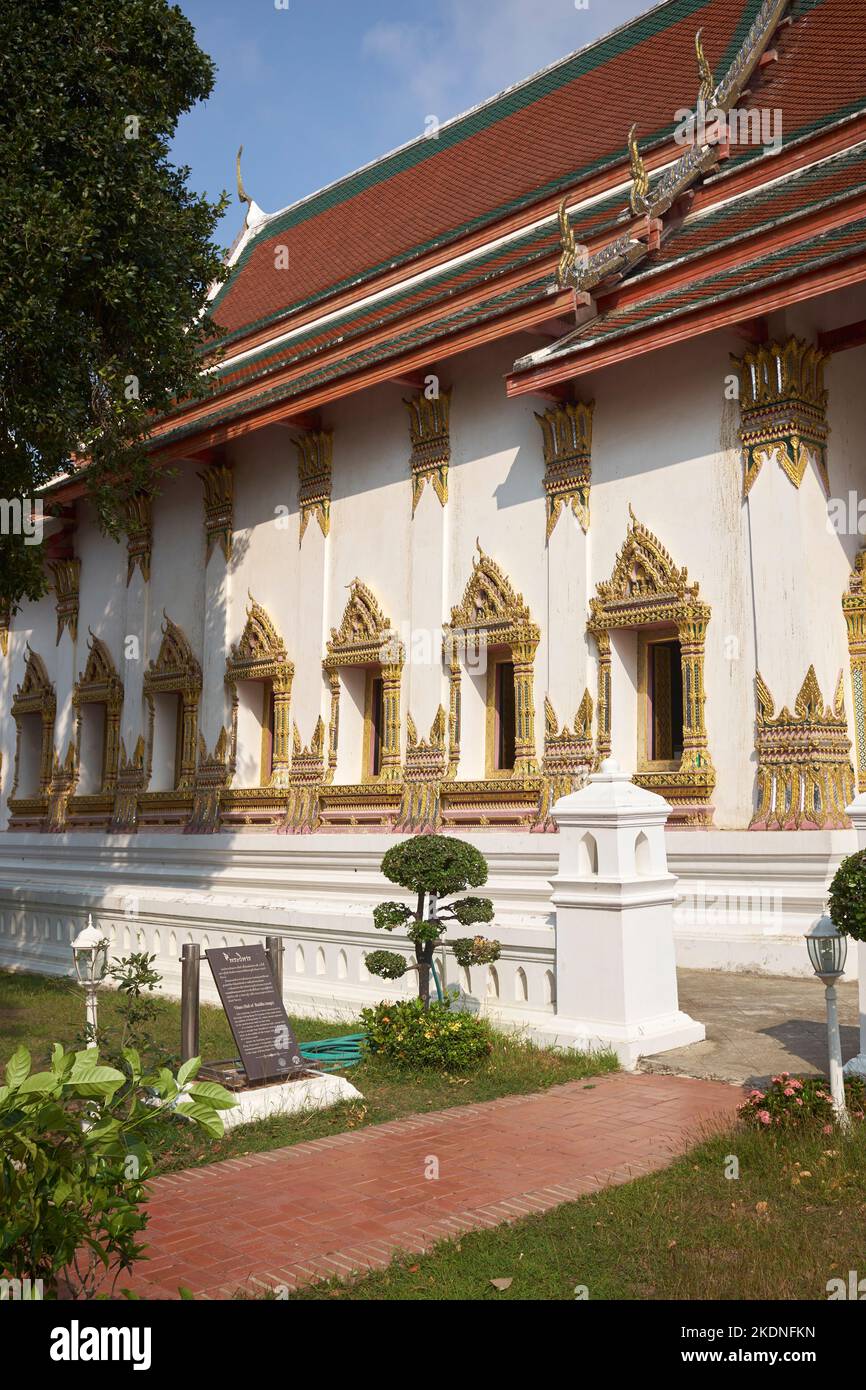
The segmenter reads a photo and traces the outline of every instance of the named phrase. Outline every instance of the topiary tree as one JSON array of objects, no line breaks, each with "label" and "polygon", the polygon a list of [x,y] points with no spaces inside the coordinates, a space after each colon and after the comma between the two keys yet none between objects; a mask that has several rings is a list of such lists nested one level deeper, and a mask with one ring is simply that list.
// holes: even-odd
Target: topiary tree
[{"label": "topiary tree", "polygon": [[[435,834],[426,834],[405,841],[387,850],[380,867],[388,879],[416,895],[416,908],[390,901],[381,903],[373,910],[374,923],[377,929],[388,931],[403,927],[415,947],[416,962],[411,964],[401,953],[384,950],[374,951],[365,956],[365,963],[370,973],[385,979],[398,979],[410,970],[418,970],[418,995],[425,1008],[429,1007],[429,984],[434,952],[450,925],[457,923],[465,927],[493,920],[493,904],[488,898],[469,896],[446,905],[441,898],[484,884],[487,879],[487,861],[478,850],[463,841]],[[502,953],[499,942],[476,936],[458,939],[450,944],[459,963],[465,966],[496,961]]]},{"label": "topiary tree", "polygon": [[841,933],[859,941],[866,941],[866,851],[858,851],[846,857],[839,866],[832,881],[829,892],[829,914],[834,924]]}]

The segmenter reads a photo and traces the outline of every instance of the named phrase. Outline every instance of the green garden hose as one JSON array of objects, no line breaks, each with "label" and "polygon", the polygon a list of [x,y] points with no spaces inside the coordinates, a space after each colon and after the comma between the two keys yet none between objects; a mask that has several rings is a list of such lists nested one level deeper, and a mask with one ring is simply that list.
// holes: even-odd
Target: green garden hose
[{"label": "green garden hose", "polygon": [[[299,1048],[302,1057],[307,1061],[315,1063],[320,1070],[327,1071],[343,1070],[355,1065],[363,1059],[363,1043],[368,1034],[361,1032],[302,1043]],[[435,964],[430,963],[438,1000],[443,1003],[443,995],[438,974]]]}]

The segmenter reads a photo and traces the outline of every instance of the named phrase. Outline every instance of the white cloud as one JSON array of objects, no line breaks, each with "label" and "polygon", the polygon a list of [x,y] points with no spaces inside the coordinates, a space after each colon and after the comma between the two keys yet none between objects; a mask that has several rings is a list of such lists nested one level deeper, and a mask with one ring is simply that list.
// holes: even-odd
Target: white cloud
[{"label": "white cloud", "polygon": [[394,88],[419,109],[419,120],[432,113],[444,120],[589,43],[648,7],[650,0],[589,0],[588,8],[578,8],[574,0],[439,0],[425,23],[380,22],[367,31],[362,42],[362,55],[387,69]]}]

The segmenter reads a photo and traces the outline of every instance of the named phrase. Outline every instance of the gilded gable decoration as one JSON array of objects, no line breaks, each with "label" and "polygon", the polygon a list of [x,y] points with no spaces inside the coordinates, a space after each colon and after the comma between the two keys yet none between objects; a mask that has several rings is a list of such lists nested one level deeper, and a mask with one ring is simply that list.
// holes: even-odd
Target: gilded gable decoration
[{"label": "gilded gable decoration", "polygon": [[299,435],[294,441],[298,457],[300,529],[299,542],[303,539],[309,520],[315,516],[324,536],[329,535],[332,480],[333,431],[308,431]]},{"label": "gilded gable decoration", "polygon": [[56,697],[54,687],[49,679],[44,660],[27,645],[24,677],[16,690],[11,706],[11,713],[16,725],[16,749],[12,788],[10,794],[10,808],[15,818],[15,808],[12,804],[16,797],[19,785],[22,729],[21,721],[26,715],[37,714],[41,720],[41,736],[39,766],[39,798],[48,798],[54,767],[53,746],[54,726],[56,714]]},{"label": "gilded gable decoration", "polygon": [[404,402],[409,413],[411,450],[410,462],[412,483],[412,511],[414,515],[426,482],[430,482],[442,506],[446,504],[448,496],[448,472],[451,456],[450,431],[451,388],[429,397],[424,391]]},{"label": "gilded gable decoration", "polygon": [[689,583],[687,570],[678,568],[658,538],[639,522],[629,506],[630,523],[627,538],[618,555],[610,579],[597,584],[596,596],[590,598],[590,617],[586,628],[596,640],[599,656],[596,760],[600,762],[610,753],[612,720],[610,631],[618,629],[638,629],[668,624],[675,628],[680,645],[683,700],[683,752],[678,770],[640,770],[633,781],[665,796],[681,823],[704,825],[713,823],[710,798],[715,781],[704,720],[704,665],[706,628],[712,614],[709,606],[699,597],[699,583]]},{"label": "gilded gable decoration", "polygon": [[776,456],[783,471],[795,487],[799,488],[811,457],[815,463],[825,490],[829,493],[827,466],[827,392],[824,386],[824,365],[828,355],[793,335],[783,345],[775,342],[760,346],[732,360],[739,370],[741,422],[740,437],[743,447],[744,475],[744,497],[750,491],[764,463]]},{"label": "gilded gable decoration", "polygon": [[289,783],[290,745],[290,708],[294,666],[288,658],[285,646],[267,612],[250,596],[246,623],[240,639],[232,648],[226,664],[225,679],[230,688],[232,699],[231,765],[234,770],[237,752],[238,702],[237,684],[242,681],[270,682],[273,691],[274,713],[273,743],[271,759],[271,774],[268,785],[275,788],[287,788]]},{"label": "gilded gable decoration", "polygon": [[134,571],[137,565],[145,582],[149,582],[153,539],[152,508],[152,497],[146,493],[137,493],[127,501],[125,512],[125,521],[127,540],[127,587],[131,580]]},{"label": "gilded gable decoration", "polygon": [[161,644],[158,654],[145,671],[143,684],[145,697],[149,707],[149,724],[147,766],[148,782],[152,771],[153,742],[155,710],[154,696],[164,693],[178,693],[182,702],[182,728],[180,773],[177,790],[191,791],[194,785],[196,769],[198,711],[202,685],[202,674],[200,665],[183,630],[164,615]]},{"label": "gilded gable decoration", "polygon": [[215,544],[220,545],[227,563],[231,559],[233,532],[233,473],[227,465],[213,465],[197,475],[203,483],[204,521],[206,544],[206,564],[210,557]]},{"label": "gilded gable decoration", "polygon": [[451,715],[459,701],[452,687],[460,677],[459,663],[455,665],[455,658],[460,649],[470,643],[489,648],[499,645],[510,647],[514,668],[515,694],[515,757],[513,774],[515,778],[534,776],[538,771],[535,747],[534,675],[533,666],[540,633],[521,594],[517,593],[498,564],[481,549],[480,542],[476,542],[478,554],[460,604],[452,608],[450,623],[446,629],[446,647],[451,657],[452,674]]},{"label": "gilded gable decoration", "polygon": [[581,787],[593,769],[594,755],[592,726],[593,718],[593,702],[590,692],[586,688],[571,730],[566,722],[560,730],[555,710],[549,697],[545,697],[545,736],[542,769],[542,787],[539,803],[537,829],[551,831],[557,829],[549,811],[556,801]]},{"label": "gilded gable decoration", "polygon": [[863,701],[866,696],[866,589],[864,585],[866,561],[866,549],[862,549],[856,557],[848,588],[842,599],[842,605],[847,627],[851,682],[854,712],[854,730],[857,755],[858,791],[866,791],[866,706]]},{"label": "gilded gable decoration", "polygon": [[124,694],[124,688],[107,645],[91,631],[87,662],[73,689],[73,706],[76,712],[75,763],[80,766],[82,729],[82,709],[85,704],[101,704],[105,706],[105,729],[104,778],[100,793],[112,794],[116,786],[120,748],[120,725]]},{"label": "gilded gable decoration", "polygon": [[407,743],[403,775],[404,784],[403,801],[395,829],[416,833],[427,833],[435,830],[440,825],[439,808],[440,785],[446,774],[446,712],[440,704],[427,739],[420,739],[411,713],[407,715]]},{"label": "gilded gable decoration", "polygon": [[80,576],[81,563],[78,558],[68,558],[48,562],[48,567],[51,572],[56,599],[56,612],[57,622],[56,645],[59,644],[64,629],[68,628],[73,644],[77,639],[77,630],[79,610]]},{"label": "gilded gable decoration", "polygon": [[550,407],[543,413],[535,416],[542,430],[545,467],[544,484],[547,503],[547,538],[552,534],[563,508],[570,507],[585,533],[589,527],[593,404],[567,403]]},{"label": "gilded gable decoration", "polygon": [[814,668],[810,666],[796,699],[793,714],[786,706],[776,715],[773,698],[760,673],[756,673],[756,740],[758,805],[749,828],[771,830],[841,828],[850,826],[845,811],[854,794],[854,779],[844,703],[843,682],[841,671],[837,683],[832,707],[825,706]]},{"label": "gilded gable decoration", "polygon": [[329,773],[332,778],[336,766],[339,723],[340,669],[349,666],[381,666],[383,685],[383,722],[380,781],[400,781],[400,692],[405,649],[371,590],[357,578],[350,585],[350,593],[339,628],[332,628],[322,667],[329,677],[331,694]]}]

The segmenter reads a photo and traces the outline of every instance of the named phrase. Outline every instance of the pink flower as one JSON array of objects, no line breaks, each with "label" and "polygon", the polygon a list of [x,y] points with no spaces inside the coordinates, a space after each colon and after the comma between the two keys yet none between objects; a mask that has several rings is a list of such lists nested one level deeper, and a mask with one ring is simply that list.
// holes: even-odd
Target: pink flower
[{"label": "pink flower", "polygon": [[795,1103],[799,1106],[803,1106],[804,1103],[802,1098],[798,1097],[797,1097]]},{"label": "pink flower", "polygon": [[790,1097],[794,1096],[795,1092],[793,1087],[787,1086],[784,1090],[784,1094],[786,1097]]},{"label": "pink flower", "polygon": [[758,1112],[757,1117],[762,1124],[768,1125],[772,1122],[770,1114],[766,1109]]},{"label": "pink flower", "polygon": [[751,1091],[750,1095],[750,1099],[755,1100],[761,1100],[765,1098],[765,1093],[756,1089]]},{"label": "pink flower", "polygon": [[833,1126],[827,1123],[822,1129],[822,1133],[827,1134],[831,1134],[833,1131]]},{"label": "pink flower", "polygon": [[790,1086],[797,1089],[802,1089],[803,1085],[802,1081],[793,1078],[790,1082]]}]

